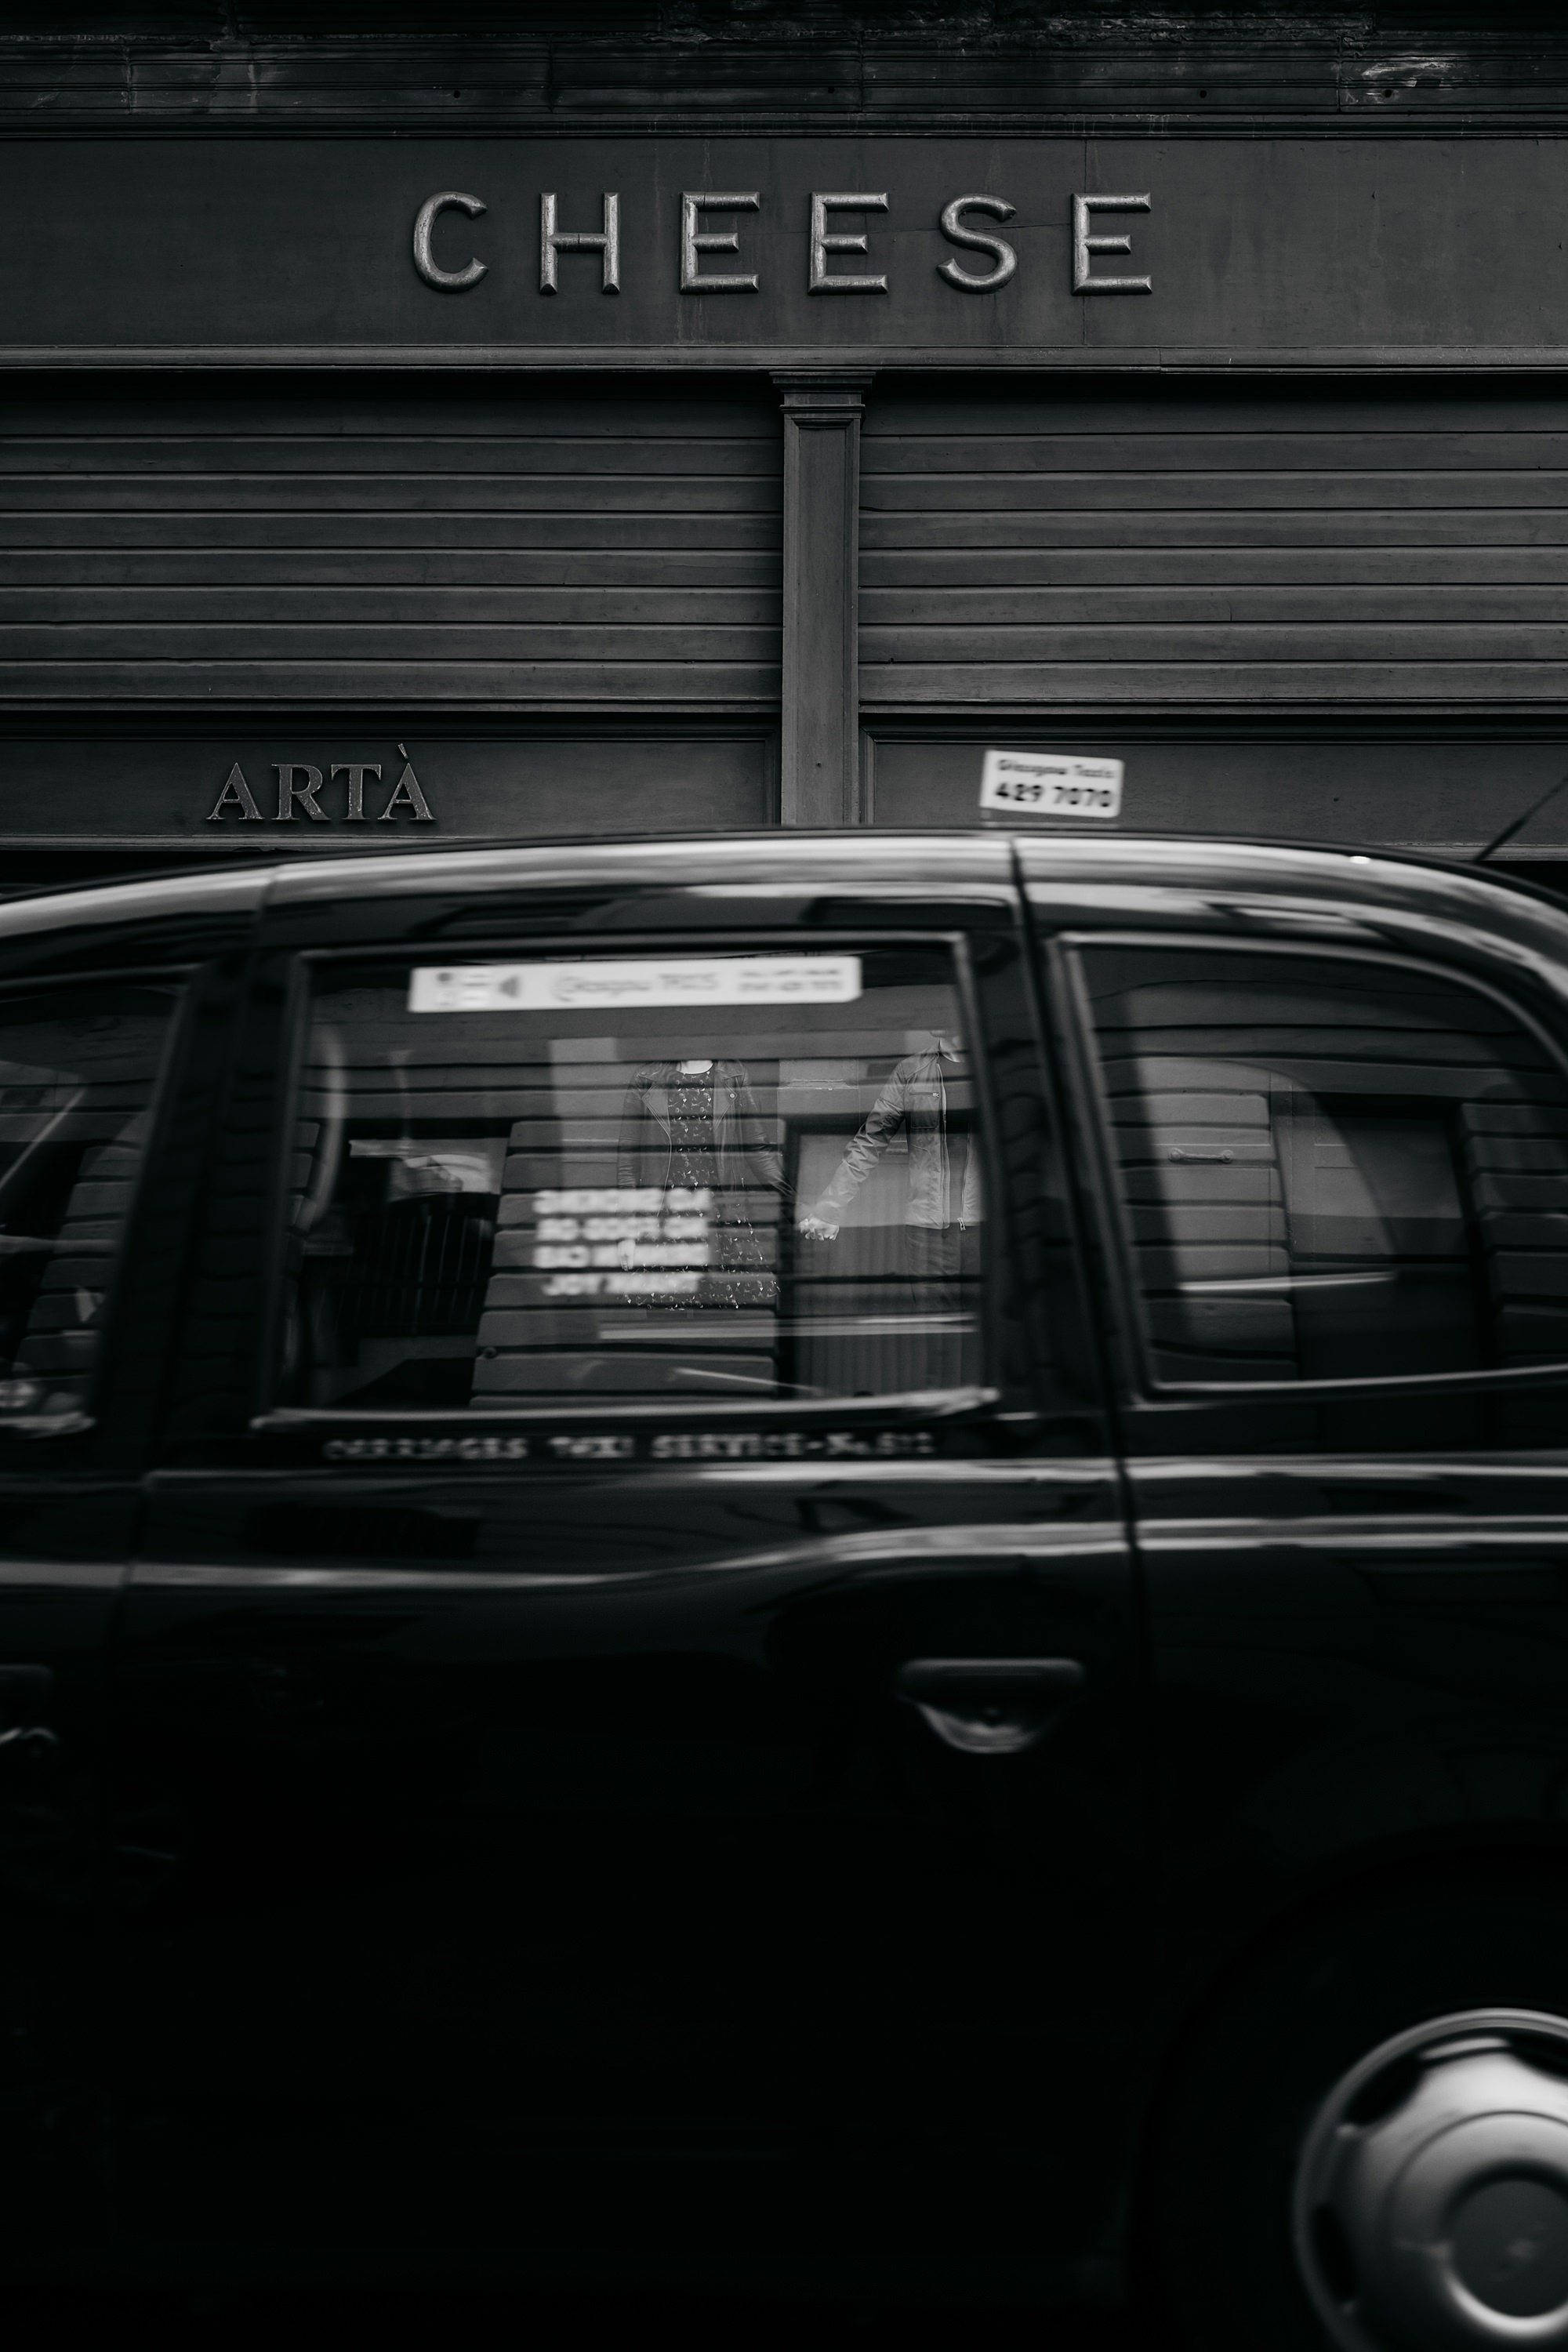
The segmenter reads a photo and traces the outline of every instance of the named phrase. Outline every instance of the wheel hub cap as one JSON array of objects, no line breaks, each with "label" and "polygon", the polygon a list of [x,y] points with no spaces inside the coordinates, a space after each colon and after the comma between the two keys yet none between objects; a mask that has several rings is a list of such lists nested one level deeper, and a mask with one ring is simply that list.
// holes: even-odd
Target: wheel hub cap
[{"label": "wheel hub cap", "polygon": [[1495,2011],[1443,2017],[1381,2044],[1338,2081],[1313,2117],[1296,2171],[1293,2220],[1297,2258],[1308,2292],[1334,2344],[1348,2352],[1482,2352],[1482,2347],[1539,2347],[1539,2352],[1568,2352],[1568,2021],[1531,2011]]},{"label": "wheel hub cap", "polygon": [[1489,2182],[1460,2200],[1452,2223],[1453,2266],[1464,2288],[1482,2305],[1515,2317],[1537,2317],[1568,2302],[1568,2197],[1541,2179],[1505,2178]]}]

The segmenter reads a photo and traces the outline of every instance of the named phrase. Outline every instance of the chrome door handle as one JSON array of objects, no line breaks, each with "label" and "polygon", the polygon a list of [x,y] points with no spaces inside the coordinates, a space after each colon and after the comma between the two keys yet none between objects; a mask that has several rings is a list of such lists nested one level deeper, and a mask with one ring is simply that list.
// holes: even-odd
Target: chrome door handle
[{"label": "chrome door handle", "polygon": [[55,1676],[51,1669],[40,1664],[0,1664],[0,1714],[24,1724],[37,1723],[52,1706],[55,1690]]},{"label": "chrome door handle", "polygon": [[898,1671],[894,1685],[897,1696],[916,1707],[931,1729],[950,1748],[970,1754],[1017,1754],[1034,1747],[1049,1730],[1064,1705],[1082,1690],[1089,1677],[1081,1661],[1064,1658],[936,1658],[907,1661]]},{"label": "chrome door handle", "polygon": [[33,1795],[56,1773],[61,1746],[57,1733],[45,1719],[54,1707],[55,1678],[52,1670],[42,1665],[0,1665],[0,1793],[6,1795]]},{"label": "chrome door handle", "polygon": [[58,1755],[60,1745],[58,1734],[47,1726],[31,1725],[15,1727],[0,1732],[0,1755],[9,1755],[20,1759],[25,1767],[39,1768],[52,1764]]}]

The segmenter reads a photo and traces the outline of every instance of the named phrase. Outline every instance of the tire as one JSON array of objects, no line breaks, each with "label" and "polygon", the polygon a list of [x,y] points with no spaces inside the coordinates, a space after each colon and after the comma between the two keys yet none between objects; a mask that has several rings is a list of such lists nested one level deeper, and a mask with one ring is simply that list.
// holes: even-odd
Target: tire
[{"label": "tire", "polygon": [[1178,2344],[1206,2352],[1458,2352],[1526,2340],[1544,2352],[1568,2347],[1568,1874],[1536,1880],[1497,1872],[1444,1886],[1414,1885],[1305,1928],[1215,2000],[1178,2057],[1152,2137],[1144,2240],[1161,2301]]}]

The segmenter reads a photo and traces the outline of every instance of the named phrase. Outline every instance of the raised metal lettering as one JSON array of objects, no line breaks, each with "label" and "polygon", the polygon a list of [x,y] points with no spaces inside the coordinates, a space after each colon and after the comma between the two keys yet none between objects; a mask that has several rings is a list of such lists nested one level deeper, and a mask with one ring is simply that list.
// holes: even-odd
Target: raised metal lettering
[{"label": "raised metal lettering", "polygon": [[889,200],[887,194],[812,193],[808,289],[809,294],[887,293],[889,285],[885,275],[829,275],[828,256],[837,253],[867,253],[868,234],[828,234],[827,215],[835,211],[888,211]]},{"label": "raised metal lettering", "polygon": [[990,232],[963,226],[961,216],[966,210],[986,211],[1004,222],[1013,216],[1016,207],[1006,201],[986,194],[967,194],[953,198],[943,209],[939,219],[943,235],[956,245],[994,254],[996,265],[986,274],[976,276],[962,268],[954,258],[938,266],[938,272],[958,289],[972,293],[990,292],[1009,282],[1017,270],[1017,252],[1007,241]]},{"label": "raised metal lettering", "polygon": [[364,778],[368,775],[380,779],[382,774],[381,763],[334,763],[331,770],[331,779],[344,773],[348,780],[346,822],[364,822],[363,796]]},{"label": "raised metal lettering", "polygon": [[406,765],[381,816],[380,822],[391,821],[399,806],[411,809],[416,822],[434,822],[433,814],[426,802],[410,762]]},{"label": "raised metal lettering", "polygon": [[424,281],[437,290],[452,292],[468,289],[486,275],[488,266],[474,258],[460,271],[448,271],[441,268],[433,257],[432,239],[436,220],[445,209],[458,209],[471,216],[482,215],[488,208],[480,200],[458,191],[444,191],[429,197],[421,206],[416,217],[413,235],[413,256],[416,268]]},{"label": "raised metal lettering", "polygon": [[1152,205],[1149,193],[1131,194],[1075,194],[1072,198],[1072,290],[1078,294],[1152,293],[1152,277],[1097,277],[1092,275],[1092,256],[1131,253],[1131,236],[1101,236],[1089,235],[1090,217],[1096,212],[1151,211]]},{"label": "raised metal lettering", "polygon": [[757,274],[700,274],[700,255],[740,251],[738,227],[722,233],[700,231],[700,216],[703,211],[726,212],[760,209],[761,198],[759,193],[687,192],[682,196],[680,287],[681,293],[736,292],[759,289]]},{"label": "raised metal lettering", "polygon": [[238,761],[232,765],[222,791],[207,820],[213,822],[221,820],[226,807],[237,807],[240,812],[240,821],[262,821],[261,813],[252,795]]},{"label": "raised metal lettering", "polygon": [[611,191],[603,194],[603,228],[600,232],[563,231],[558,228],[557,196],[553,192],[541,194],[540,268],[540,292],[552,295],[557,292],[557,257],[560,252],[599,251],[602,256],[602,291],[609,295],[619,292],[619,194]]},{"label": "raised metal lettering", "polygon": [[[278,779],[277,822],[294,821],[294,801],[301,802],[312,821],[326,822],[325,813],[314,798],[323,781],[321,769],[308,762],[279,762],[275,769]],[[303,784],[295,784],[293,778],[302,775],[306,780]]]}]

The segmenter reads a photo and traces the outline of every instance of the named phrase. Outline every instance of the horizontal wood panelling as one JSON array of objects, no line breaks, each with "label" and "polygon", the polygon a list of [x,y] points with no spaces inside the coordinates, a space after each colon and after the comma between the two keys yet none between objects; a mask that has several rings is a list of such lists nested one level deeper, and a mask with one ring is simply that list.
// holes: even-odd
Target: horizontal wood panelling
[{"label": "horizontal wood panelling", "polygon": [[[1471,584],[1443,587],[1362,584],[1353,587],[1324,585],[1290,590],[1274,587],[1127,586],[870,591],[862,596],[862,621],[943,629],[945,644],[969,656],[1009,657],[1005,641],[1016,638],[1026,655],[1032,654],[1039,626],[1096,635],[1168,624],[1183,629],[1331,625],[1357,632],[1365,625],[1410,624],[1474,626],[1479,590]],[[1490,624],[1568,623],[1568,584],[1486,588],[1484,614]]]},{"label": "horizontal wood panelling", "polygon": [[[748,588],[769,594],[777,605],[778,547],[750,549],[511,548],[502,549],[376,543],[375,576],[383,593],[484,593],[495,591],[557,591],[563,598],[590,591],[639,593],[651,589],[731,593]],[[249,595],[268,588],[306,594],[318,588],[347,584],[364,588],[366,547],[264,546],[226,532],[221,545],[162,548],[133,544],[127,547],[28,546],[26,567],[29,596],[41,585],[76,589],[81,595],[133,585],[147,593],[193,585]],[[236,589],[233,549],[244,544],[246,585]],[[15,543],[0,532],[0,549]]]},{"label": "horizontal wood panelling", "polygon": [[119,620],[89,625],[5,624],[4,646],[15,663],[102,658],[110,651],[122,658],[152,663],[170,658],[170,627],[199,631],[203,657],[270,663],[305,657],[318,663],[380,659],[437,667],[441,661],[542,665],[635,659],[651,665],[713,664],[716,635],[726,653],[737,661],[765,662],[771,637],[766,627],[670,627],[597,622],[582,626],[554,622],[532,627],[444,626],[426,620],[416,626],[342,625],[306,617],[292,625],[272,625],[250,619],[238,626],[226,618],[191,616],[143,625]]},{"label": "horizontal wood panelling", "polygon": [[[965,453],[965,475],[1071,477],[1092,453],[1094,477],[1135,477],[1141,494],[1144,478],[1156,474],[1232,473],[1249,478],[1272,472],[1312,475],[1325,467],[1326,433],[1284,425],[1278,430],[1098,429],[1087,449],[1084,432],[1029,433],[999,428],[993,436],[973,438]],[[1467,478],[1490,467],[1510,478],[1528,468],[1563,468],[1568,415],[1557,432],[1441,430],[1439,412],[1428,411],[1434,421],[1426,431],[1330,429],[1332,472],[1337,476],[1432,471],[1435,465]],[[951,434],[934,430],[903,436],[901,472],[950,474]],[[951,414],[953,403],[931,404]],[[1563,403],[1552,401],[1552,410],[1562,415]],[[1116,406],[1124,415],[1125,397]]]},{"label": "horizontal wood panelling", "polygon": [[[1277,511],[1142,511],[1133,532],[1125,509],[1107,513],[1043,512],[902,515],[893,520],[862,511],[862,550],[870,553],[935,551],[1047,550],[1060,547],[1126,548],[1134,537],[1141,547],[1278,548],[1286,538]],[[1290,515],[1289,544],[1348,551],[1400,545],[1467,549],[1476,545],[1568,545],[1568,511],[1460,509],[1449,519],[1441,513],[1369,509],[1353,516],[1297,509]]]},{"label": "horizontal wood panelling", "polygon": [[[683,634],[702,633],[714,625],[748,628],[765,659],[771,635],[776,632],[777,593],[764,589],[546,586],[514,588],[416,585],[356,588],[353,622],[343,626],[342,583],[308,587],[261,584],[238,587],[227,583],[220,586],[137,586],[133,593],[138,621],[154,629],[174,624],[323,627],[348,636],[368,625],[425,629],[462,628],[468,650],[479,651],[484,637],[514,633],[521,624],[536,635],[556,628],[568,635],[599,634],[607,626],[670,628],[685,624]],[[47,628],[124,626],[129,599],[125,586],[49,590]],[[38,625],[37,589],[0,588],[0,623]]]},{"label": "horizontal wood panelling", "polygon": [[[1247,588],[1239,593],[1215,588],[918,588],[908,591],[877,588],[860,600],[860,617],[889,629],[889,643],[903,629],[919,640],[922,629],[943,628],[952,653],[982,662],[1034,657],[1042,627],[1056,638],[1143,635],[1155,625],[1189,635],[1200,629],[1205,643],[1213,630],[1260,630],[1264,643],[1268,630],[1331,628],[1346,636],[1382,624],[1420,624],[1425,633],[1477,626],[1477,588]],[[1561,588],[1487,588],[1483,641],[1495,637],[1495,626],[1568,622],[1568,584]]]},{"label": "horizontal wood panelling", "polygon": [[[1197,505],[1210,511],[1264,509],[1285,520],[1296,509],[1342,509],[1353,516],[1369,506],[1394,511],[1410,508],[1441,515],[1477,507],[1494,511],[1515,508],[1563,507],[1568,499],[1568,472],[1404,468],[1373,474],[1321,465],[1316,469],[1217,472],[1201,468],[1133,472],[1113,466],[1105,472],[1029,469],[1025,456],[1015,471],[951,471],[922,467],[909,476],[875,478],[865,485],[863,502],[868,511],[902,511],[916,500],[930,513],[1082,509],[1138,514],[1149,509],[1184,511]],[[60,503],[76,503],[77,485],[60,485]],[[199,487],[192,486],[193,504],[201,497]],[[531,486],[516,486],[523,497]]]},{"label": "horizontal wood panelling", "polygon": [[[1072,594],[1082,589],[1205,589],[1214,583],[1215,558],[1208,549],[1149,544],[1138,548],[944,549],[945,586],[939,589],[868,590],[862,607],[871,595],[942,599],[950,611],[966,612],[965,599],[984,590],[1010,600],[1013,613],[1022,612],[1032,593]],[[1422,548],[1416,583],[1406,541],[1395,544],[1355,547],[1356,592],[1377,583],[1411,593],[1475,585],[1556,587],[1568,579],[1568,561],[1555,543]],[[1297,544],[1284,549],[1230,544],[1226,549],[1226,593],[1268,591],[1274,593],[1328,586],[1343,595],[1346,547]]]},{"label": "horizontal wood panelling", "polygon": [[719,661],[670,665],[667,660],[575,659],[469,661],[449,657],[400,658],[366,651],[356,657],[315,658],[304,651],[283,659],[205,657],[184,665],[155,665],[135,658],[106,659],[63,653],[52,661],[21,657],[5,664],[3,700],[50,705],[69,696],[78,706],[97,701],[245,705],[351,705],[356,708],[472,705],[488,710],[536,705],[574,711],[587,706],[730,707],[745,700],[734,683],[744,664]]},{"label": "horizontal wood panelling", "polygon": [[173,520],[187,513],[289,512],[299,507],[319,514],[461,512],[659,516],[676,497],[687,513],[764,511],[768,502],[768,484],[746,478],[736,482],[699,473],[700,452],[693,448],[689,474],[641,477],[630,469],[636,452],[620,452],[629,469],[622,473],[567,471],[523,480],[475,469],[462,477],[413,471],[397,477],[340,470],[299,478],[282,472],[266,477],[218,471],[205,475],[109,473],[84,479],[46,474],[0,479],[0,509],[10,515],[152,510]]},{"label": "horizontal wood panelling", "polygon": [[519,399],[13,404],[0,442],[0,699],[300,702],[768,706],[779,693],[781,442],[775,410],[763,402]]},{"label": "horizontal wood panelling", "polygon": [[765,479],[771,469],[765,442],[759,437],[704,437],[701,406],[681,404],[676,433],[651,411],[653,429],[636,429],[632,465],[616,466],[616,454],[627,441],[627,420],[623,407],[596,432],[584,431],[575,417],[571,431],[514,436],[500,431],[369,435],[338,423],[336,430],[321,429],[327,420],[312,415],[309,432],[266,436],[226,430],[221,408],[207,409],[203,428],[181,433],[28,435],[25,440],[0,442],[0,477],[60,475],[101,480],[154,465],[163,478],[214,474],[211,435],[223,436],[221,478],[341,475],[348,452],[355,476],[489,478],[517,475],[574,478],[607,472],[640,479],[692,473],[692,440],[701,443],[702,477],[742,475]]},{"label": "horizontal wood panelling", "polygon": [[862,446],[862,698],[871,709],[971,704],[1553,701],[1568,692],[1568,404],[1556,397],[1389,398],[1324,391],[1315,400],[1223,397],[1005,400],[873,399]]},{"label": "horizontal wood panelling", "polygon": [[1095,705],[1182,707],[1241,704],[1274,708],[1292,704],[1553,704],[1568,699],[1568,661],[1420,661],[1366,658],[1352,667],[1342,660],[1238,661],[1143,658],[1109,660],[1090,655],[1086,658],[1035,663],[911,663],[894,676],[862,667],[865,709],[869,711],[932,707]]},{"label": "horizontal wood panelling", "polygon": [[47,550],[55,548],[184,550],[243,548],[326,550],[337,559],[366,550],[568,551],[591,555],[615,550],[656,565],[668,549],[722,557],[730,551],[768,551],[776,578],[780,533],[778,513],[664,515],[655,534],[644,515],[587,514],[358,514],[351,536],[337,517],[304,511],[279,513],[195,513],[179,514],[177,536],[163,513],[0,514],[0,548]]}]

